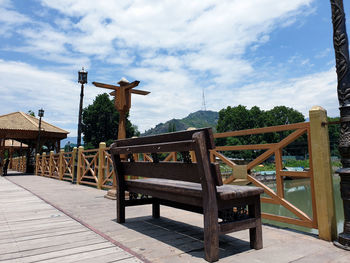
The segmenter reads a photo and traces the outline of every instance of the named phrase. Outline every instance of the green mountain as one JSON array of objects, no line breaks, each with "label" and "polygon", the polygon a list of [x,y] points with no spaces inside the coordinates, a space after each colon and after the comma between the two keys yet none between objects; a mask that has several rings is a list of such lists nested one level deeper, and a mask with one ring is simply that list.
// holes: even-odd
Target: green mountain
[{"label": "green mountain", "polygon": [[202,110],[190,114],[186,117],[182,119],[173,119],[166,122],[157,124],[154,128],[152,128],[144,132],[141,136],[155,135],[157,134],[166,133],[172,131],[180,131],[188,129],[190,127],[199,128],[208,127],[212,127],[215,133],[215,131],[219,116],[218,112],[210,111],[202,111]]}]

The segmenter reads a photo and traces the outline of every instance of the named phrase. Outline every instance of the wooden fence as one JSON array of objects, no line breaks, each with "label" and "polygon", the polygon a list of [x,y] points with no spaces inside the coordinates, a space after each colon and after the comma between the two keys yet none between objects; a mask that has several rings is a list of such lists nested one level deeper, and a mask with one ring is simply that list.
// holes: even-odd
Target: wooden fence
[{"label": "wooden fence", "polygon": [[[215,139],[223,138],[290,131],[289,135],[283,138],[279,142],[262,144],[225,146],[218,146],[210,152],[212,161],[221,161],[232,169],[232,174],[223,180],[225,184],[241,183],[247,181],[264,189],[266,195],[261,197],[261,202],[280,206],[285,208],[294,215],[290,217],[266,213],[262,213],[263,218],[311,228],[319,229],[319,236],[324,240],[333,240],[335,222],[334,201],[324,201],[324,195],[333,197],[331,177],[329,146],[326,113],[317,108],[314,112],[310,111],[310,122],[246,130],[234,131],[214,134]],[[76,148],[71,152],[66,153],[62,151],[58,154],[51,152],[49,156],[44,155],[36,157],[36,174],[63,180],[73,181],[75,161],[77,161],[76,183],[89,185],[101,189],[115,188],[116,184],[112,162],[109,150],[104,143],[100,143],[99,149],[86,150],[82,147]],[[305,178],[310,181],[311,191],[312,216],[308,215],[286,199],[284,193],[284,177]],[[305,134],[307,138],[307,148],[309,159],[309,171],[283,171],[282,152],[281,150]],[[275,164],[276,192],[262,182],[257,180],[251,173],[252,169],[274,155]],[[240,151],[244,150],[260,150],[265,151],[246,165],[238,165],[224,154],[228,151]],[[134,157],[135,161],[153,161],[149,154],[145,153]],[[166,153],[163,161],[176,161],[179,155],[175,153]],[[193,153],[191,153],[192,160],[196,161]]]},{"label": "wooden fence", "polygon": [[74,148],[72,152],[64,152],[62,149],[57,155],[52,152],[48,155],[45,154],[36,156],[36,175],[44,176],[72,182],[76,179],[76,184],[83,184],[93,186],[99,189],[111,189],[115,180],[113,165],[109,151],[106,147],[105,143],[100,143],[100,147],[97,149],[85,150],[82,146],[78,149]]},{"label": "wooden fence", "polygon": [[[310,122],[293,124],[255,129],[235,131],[215,134],[215,138],[221,138],[242,136],[246,136],[250,135],[294,130],[291,134],[281,140],[280,142],[267,144],[247,145],[225,146],[218,146],[211,153],[213,159],[218,158],[227,165],[233,169],[232,175],[224,180],[224,184],[234,183],[238,180],[246,179],[255,185],[263,188],[265,192],[269,197],[262,197],[261,202],[270,204],[281,205],[294,214],[296,218],[282,216],[262,213],[262,217],[268,219],[302,226],[312,228],[317,228],[316,206],[314,188],[314,179],[312,163],[312,159],[310,137]],[[309,178],[311,187],[311,196],[313,216],[310,217],[284,198],[284,186],[283,181],[286,176],[296,178]],[[304,134],[307,134],[308,140],[308,148],[310,169],[307,171],[287,171],[283,170],[282,153],[282,149],[286,147]],[[276,192],[252,176],[250,171],[255,167],[274,155],[275,158]],[[241,151],[244,150],[264,150],[264,152],[246,165],[238,165],[225,156],[223,152],[230,151]]]},{"label": "wooden fence", "polygon": [[21,156],[19,157],[15,157],[10,159],[9,168],[9,169],[20,172],[25,172],[26,170],[26,158],[25,156]]}]

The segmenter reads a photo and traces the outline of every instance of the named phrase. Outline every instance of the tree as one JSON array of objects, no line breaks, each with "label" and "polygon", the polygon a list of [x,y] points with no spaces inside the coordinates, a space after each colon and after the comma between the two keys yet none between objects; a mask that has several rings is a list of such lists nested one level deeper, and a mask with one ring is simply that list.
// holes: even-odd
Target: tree
[{"label": "tree", "polygon": [[35,117],[35,113],[31,110],[30,110],[26,113],[29,115]]},{"label": "tree", "polygon": [[[249,110],[246,106],[240,105],[234,107],[230,107],[230,106],[225,109],[220,110],[219,114],[219,118],[217,127],[217,131],[220,132],[240,130],[251,129],[265,126],[264,125],[264,118],[263,111],[259,107],[255,106]],[[250,135],[248,136],[228,137],[228,138],[216,140],[218,145],[243,145],[252,144],[263,143],[262,135]],[[231,157],[247,159],[251,159],[259,155],[260,151],[235,151],[226,153],[227,155]]]},{"label": "tree", "polygon": [[[83,138],[86,148],[97,148],[100,142],[106,142],[108,147],[113,141],[117,139],[118,133],[119,113],[115,108],[112,100],[110,100],[109,95],[106,93],[103,94],[97,95],[92,104],[83,109],[82,122],[82,131],[84,135]],[[136,133],[135,128],[127,118],[126,121],[126,136],[131,137]]]},{"label": "tree", "polygon": [[[65,152],[69,152],[73,151],[73,146],[70,142],[69,140],[68,143],[64,146],[64,150]],[[74,143],[74,148],[76,146]]]},{"label": "tree", "polygon": [[168,132],[170,133],[171,132],[175,132],[176,130],[176,125],[174,121],[172,122],[170,122],[168,126]]},{"label": "tree", "polygon": [[[266,111],[261,110],[259,107],[255,106],[249,110],[244,105],[239,105],[235,107],[228,107],[219,111],[219,118],[217,126],[217,131],[222,132],[249,129],[280,125],[288,124],[305,121],[304,116],[299,112],[291,108],[283,106],[277,106],[270,110]],[[232,137],[217,140],[217,145],[243,145],[252,144],[275,143],[286,137],[291,131],[287,131],[285,132],[271,133],[252,135]],[[261,151],[241,151],[239,152],[235,152],[229,153],[230,156],[239,158],[250,159],[254,158],[263,152]],[[290,153],[296,154],[296,153],[304,155],[306,151],[298,152],[301,148],[300,147],[296,149],[290,149]],[[303,143],[306,142],[306,137],[297,140]]]}]

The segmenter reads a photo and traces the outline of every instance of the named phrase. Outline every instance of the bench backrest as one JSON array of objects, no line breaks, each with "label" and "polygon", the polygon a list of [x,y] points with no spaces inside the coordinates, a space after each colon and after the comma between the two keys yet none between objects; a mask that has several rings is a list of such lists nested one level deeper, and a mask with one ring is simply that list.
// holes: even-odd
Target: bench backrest
[{"label": "bench backrest", "polygon": [[[209,150],[215,147],[211,128],[207,128],[196,130],[177,132],[145,137],[118,140],[113,143],[111,147],[111,153],[115,168],[118,184],[123,184],[126,175],[151,178],[159,178],[192,182],[218,185],[222,185],[222,180],[218,164],[211,164],[210,159]],[[183,162],[163,162],[158,160],[158,154],[169,152],[180,152],[183,158]],[[135,162],[131,156],[138,153],[150,153],[153,158],[153,162]],[[191,162],[189,151],[194,151],[196,158],[196,162]],[[123,155],[128,157],[123,159]]]}]

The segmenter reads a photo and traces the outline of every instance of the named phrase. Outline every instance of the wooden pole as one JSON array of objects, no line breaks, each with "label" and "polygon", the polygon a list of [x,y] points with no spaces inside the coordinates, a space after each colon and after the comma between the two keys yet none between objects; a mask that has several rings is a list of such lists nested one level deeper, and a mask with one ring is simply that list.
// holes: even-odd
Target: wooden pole
[{"label": "wooden pole", "polygon": [[72,183],[77,183],[75,182],[74,182],[77,177],[77,169],[76,167],[77,163],[76,159],[77,161],[77,147],[74,147],[72,153],[72,169],[71,167],[72,171]]},{"label": "wooden pole", "polygon": [[36,155],[36,160],[35,165],[36,163],[35,168],[35,175],[38,175],[39,167],[40,166],[39,159],[40,155],[38,152]]},{"label": "wooden pole", "polygon": [[105,142],[101,142],[99,145],[99,148],[98,153],[99,151],[98,160],[98,182],[97,187],[98,189],[102,189],[104,177],[105,169],[105,156],[104,152],[106,147],[106,143]]},{"label": "wooden pole", "polygon": [[41,175],[44,176],[45,176],[47,163],[46,160],[46,153],[45,151],[42,155],[42,171]]},{"label": "wooden pole", "polygon": [[63,179],[64,171],[65,173],[64,168],[64,161],[63,157],[64,153],[64,149],[60,149],[59,156],[58,166],[59,178],[61,180]]},{"label": "wooden pole", "polygon": [[82,155],[84,148],[83,146],[79,146],[78,151],[78,155],[77,172],[77,182],[75,183],[80,184],[80,182],[82,175]]},{"label": "wooden pole", "polygon": [[118,139],[125,139],[126,137],[126,112],[124,111],[120,111],[119,113],[119,117],[118,134]]},{"label": "wooden pole", "polygon": [[54,167],[53,162],[53,156],[54,152],[52,151],[50,151],[49,160],[49,176],[52,177],[53,175],[53,171]]},{"label": "wooden pole", "polygon": [[333,187],[332,170],[330,154],[329,138],[327,122],[327,115],[326,110],[318,106],[314,106],[309,112],[311,141],[312,163],[314,178],[315,195],[317,218],[319,234],[319,238],[324,240],[331,241],[335,239],[337,234],[337,230],[335,210],[335,205],[333,191]]}]

